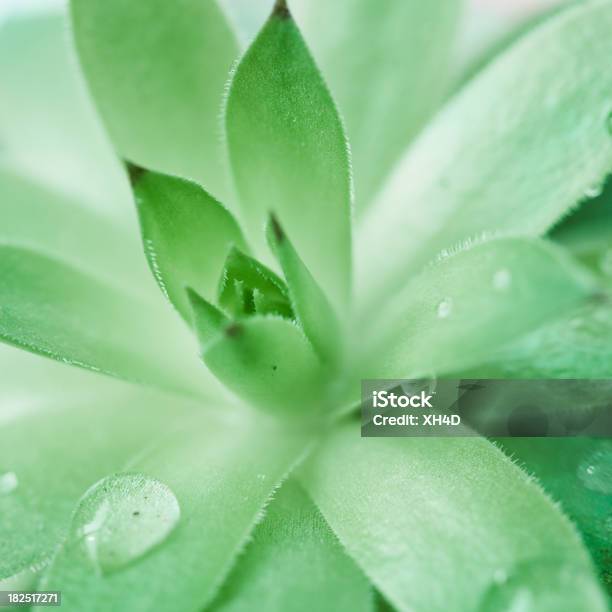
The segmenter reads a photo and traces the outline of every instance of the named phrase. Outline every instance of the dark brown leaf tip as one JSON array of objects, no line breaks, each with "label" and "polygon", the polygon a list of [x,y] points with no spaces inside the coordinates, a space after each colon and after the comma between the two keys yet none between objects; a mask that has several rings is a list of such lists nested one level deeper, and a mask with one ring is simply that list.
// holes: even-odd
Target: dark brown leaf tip
[{"label": "dark brown leaf tip", "polygon": [[243,326],[238,323],[233,323],[225,329],[226,336],[230,338],[234,338],[238,337],[242,334],[243,330]]},{"label": "dark brown leaf tip", "polygon": [[285,20],[291,18],[291,14],[287,5],[286,0],[276,0],[272,13],[272,15],[281,19]]},{"label": "dark brown leaf tip", "polygon": [[146,173],[146,169],[131,162],[127,161],[125,163],[130,182],[134,186],[142,177]]},{"label": "dark brown leaf tip", "polygon": [[283,230],[275,214],[271,212],[270,217],[270,222],[273,233],[275,240],[279,243],[283,242],[285,235]]}]

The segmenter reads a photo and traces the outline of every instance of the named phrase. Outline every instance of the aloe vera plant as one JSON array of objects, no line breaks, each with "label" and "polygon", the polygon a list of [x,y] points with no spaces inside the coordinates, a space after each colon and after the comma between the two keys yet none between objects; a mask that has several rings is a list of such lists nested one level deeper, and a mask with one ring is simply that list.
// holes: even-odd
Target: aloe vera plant
[{"label": "aloe vera plant", "polygon": [[367,0],[221,3],[210,0],[70,0],[71,42],[62,14],[17,20],[0,29],[0,139],[0,336],[3,341],[0,428],[0,590],[59,590],[66,610],[367,611],[390,609],[415,612],[469,611],[597,612],[607,610],[611,576],[612,448],[608,440],[489,440],[482,438],[361,438],[355,417],[361,378],[476,376],[604,379],[612,370],[611,189],[603,183],[612,168],[611,3],[595,0],[564,8],[528,32],[455,91],[454,39],[463,15],[460,1]]}]

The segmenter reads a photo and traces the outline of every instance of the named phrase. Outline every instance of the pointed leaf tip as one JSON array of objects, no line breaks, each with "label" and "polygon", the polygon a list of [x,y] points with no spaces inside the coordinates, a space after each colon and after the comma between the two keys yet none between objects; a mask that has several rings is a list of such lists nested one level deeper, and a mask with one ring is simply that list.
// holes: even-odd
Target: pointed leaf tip
[{"label": "pointed leaf tip", "polygon": [[291,14],[287,4],[286,0],[276,0],[275,4],[273,8],[272,15],[281,19],[291,19]]},{"label": "pointed leaf tip", "polygon": [[200,296],[195,290],[188,286],[185,289],[193,314],[193,328],[203,349],[217,336],[221,333],[224,325],[228,324],[229,320],[220,310]]},{"label": "pointed leaf tip", "polygon": [[146,169],[138,165],[128,161],[125,161],[125,165],[131,185],[133,186],[139,182],[139,181],[145,173]]},{"label": "pointed leaf tip", "polygon": [[274,213],[270,213],[269,222],[269,228],[271,229],[272,235],[276,242],[280,243],[284,240],[285,236],[284,232],[282,228],[278,219]]}]

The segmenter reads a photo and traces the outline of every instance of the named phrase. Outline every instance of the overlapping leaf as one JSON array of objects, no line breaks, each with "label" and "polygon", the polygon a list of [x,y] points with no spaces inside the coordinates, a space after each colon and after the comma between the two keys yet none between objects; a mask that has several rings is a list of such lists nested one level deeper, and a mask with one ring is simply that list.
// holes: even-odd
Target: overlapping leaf
[{"label": "overlapping leaf", "polygon": [[215,1],[181,0],[169,3],[164,0],[125,3],[121,0],[72,0],[71,5],[73,28],[80,60],[95,100],[117,149],[125,157],[146,167],[198,180],[214,195],[223,199],[226,191],[226,175],[221,162],[218,117],[227,74],[238,53],[232,33]]},{"label": "overlapping leaf", "polygon": [[263,522],[254,530],[253,538],[211,608],[215,612],[249,612],[260,609],[270,612],[366,612],[374,610],[372,592],[369,582],[346,554],[312,502],[294,482],[288,481],[281,489],[270,504]]},{"label": "overlapping leaf", "polygon": [[[244,414],[239,423],[223,424],[211,418],[194,420],[189,426],[191,431],[170,436],[160,445],[131,462],[128,470],[155,478],[171,489],[180,507],[180,521],[166,541],[139,560],[101,578],[81,541],[70,540],[54,559],[43,582],[45,588],[62,590],[62,607],[69,611],[107,611],[121,602],[122,609],[201,610],[215,594],[249,535],[271,493],[303,451],[305,442],[299,435],[281,431]],[[138,520],[130,515],[127,520]]]},{"label": "overlapping leaf", "polygon": [[461,12],[461,1],[379,0],[375,3],[368,0],[294,0],[290,5],[339,106],[340,111],[345,121],[353,156],[357,210],[362,210],[368,205],[394,163],[436,108],[448,83],[455,40],[454,34]]},{"label": "overlapping leaf", "polygon": [[349,292],[351,247],[350,211],[351,203],[351,182],[348,151],[342,126],[333,101],[286,6],[281,2],[239,64],[230,83],[225,114],[225,122],[230,162],[250,237],[260,256],[265,252],[264,226],[270,211],[274,211],[292,238],[306,265],[335,304],[345,304]]},{"label": "overlapping leaf", "polygon": [[416,377],[435,373],[440,375],[488,360],[491,352],[552,318],[561,316],[594,295],[595,285],[590,275],[576,264],[562,251],[547,243],[525,239],[500,239],[478,245],[442,260],[428,268],[397,294],[380,313],[381,323],[371,327],[377,349],[371,353],[367,376],[389,378]]},{"label": "overlapping leaf", "polygon": [[[512,588],[524,592],[543,609],[605,611],[607,605],[594,576],[588,555],[572,525],[532,481],[494,446],[481,438],[360,438],[357,426],[351,425],[334,432],[306,465],[301,479],[340,540],[376,586],[399,611],[430,612],[474,609],[495,597],[508,580],[507,593],[511,602]],[[539,583],[540,572],[546,572],[546,579]]]},{"label": "overlapping leaf", "polygon": [[374,301],[388,295],[380,289],[406,278],[440,251],[466,239],[486,233],[537,235],[546,231],[560,217],[601,183],[612,166],[612,140],[609,116],[612,106],[609,94],[612,80],[608,65],[612,43],[607,33],[612,25],[612,6],[606,1],[597,0],[569,8],[531,33],[485,70],[448,104],[405,156],[375,204],[363,219],[356,236],[357,252],[357,284],[361,297]]}]

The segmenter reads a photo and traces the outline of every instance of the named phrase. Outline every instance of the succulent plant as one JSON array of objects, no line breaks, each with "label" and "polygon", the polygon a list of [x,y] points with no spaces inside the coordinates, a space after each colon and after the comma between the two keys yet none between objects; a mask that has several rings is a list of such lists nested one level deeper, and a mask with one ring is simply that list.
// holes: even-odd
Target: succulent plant
[{"label": "succulent plant", "polygon": [[201,0],[70,0],[71,44],[67,44],[63,15],[9,21],[0,31],[0,72],[4,88],[0,109],[0,337],[4,341],[0,395],[0,589],[60,590],[64,610],[351,611],[605,611],[610,583],[612,445],[597,439],[361,438],[356,417],[361,378],[474,377],[605,379],[612,370],[611,258],[612,192],[604,183],[612,167],[612,3],[598,0],[567,6],[517,38],[469,79],[456,68],[454,40],[462,13],[459,1],[378,0],[249,2]]}]

